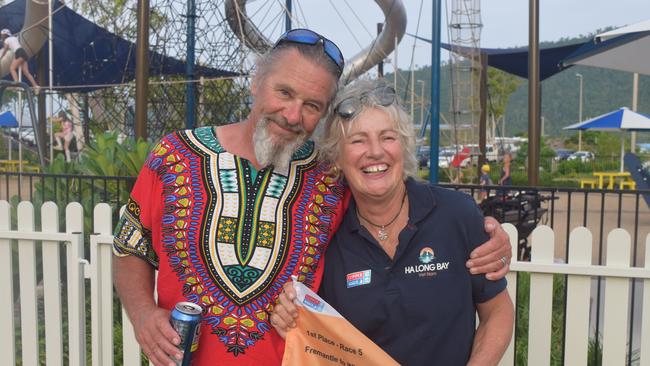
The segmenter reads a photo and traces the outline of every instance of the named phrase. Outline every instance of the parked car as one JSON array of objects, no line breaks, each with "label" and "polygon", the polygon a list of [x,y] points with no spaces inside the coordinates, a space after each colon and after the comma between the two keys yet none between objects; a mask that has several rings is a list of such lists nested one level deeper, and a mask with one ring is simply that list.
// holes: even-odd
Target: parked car
[{"label": "parked car", "polygon": [[454,157],[455,153],[453,150],[443,149],[439,151],[438,164],[439,168],[449,168]]},{"label": "parked car", "polygon": [[567,160],[571,161],[576,160],[583,162],[589,162],[593,161],[595,157],[593,153],[586,151],[576,151],[567,158]]},{"label": "parked car", "polygon": [[556,156],[554,158],[555,161],[559,161],[566,160],[576,151],[573,150],[560,148],[555,150],[556,154]]}]

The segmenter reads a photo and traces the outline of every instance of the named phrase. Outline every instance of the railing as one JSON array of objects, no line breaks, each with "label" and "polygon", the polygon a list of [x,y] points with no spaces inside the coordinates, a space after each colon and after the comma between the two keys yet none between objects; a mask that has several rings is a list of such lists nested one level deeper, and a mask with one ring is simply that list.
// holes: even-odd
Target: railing
[{"label": "railing", "polygon": [[28,200],[34,202],[41,202],[54,201],[60,204],[66,204],[70,202],[89,202],[93,208],[96,203],[109,202],[119,207],[126,203],[126,199],[134,184],[136,177],[102,176],[63,174],[0,172],[0,199],[9,201],[13,200],[18,201]]},{"label": "railing", "polygon": [[[540,218],[540,223],[550,226],[556,232],[557,244],[555,257],[565,260],[568,251],[569,235],[572,229],[579,226],[588,227],[593,234],[597,247],[592,254],[596,264],[602,264],[602,252],[607,233],[616,228],[623,228],[632,235],[633,257],[633,265],[637,265],[639,248],[644,237],[650,233],[650,226],[643,224],[650,222],[650,207],[644,198],[650,197],[650,190],[611,190],[512,186],[508,188],[507,192],[516,196],[526,192],[535,192],[548,198],[541,206],[549,211]],[[442,187],[462,191],[476,198],[483,187],[476,185],[463,185],[441,184]],[[491,186],[487,188],[491,195],[505,187]]]},{"label": "railing", "polygon": [[[33,204],[22,201],[17,208],[16,230],[12,230],[11,207],[6,201],[0,201],[0,294],[0,321],[0,364],[46,365],[141,365],[140,351],[124,311],[116,320],[115,306],[111,278],[111,244],[114,212],[108,204],[102,203],[96,206],[93,213],[95,225],[88,241],[89,255],[84,256],[83,209],[79,203],[70,203],[66,208],[66,229],[59,230],[58,207],[50,201],[41,207],[40,229],[36,229]],[[532,234],[532,262],[513,261],[508,279],[508,290],[516,303],[518,279],[520,274],[530,273],[528,334],[515,336],[500,365],[520,365],[515,361],[517,342],[527,338],[529,365],[549,365],[551,358],[551,320],[557,309],[553,309],[553,275],[566,275],[566,294],[564,314],[563,365],[587,365],[589,342],[594,340],[589,332],[594,320],[589,318],[591,301],[600,296],[591,291],[591,277],[604,282],[603,326],[596,339],[602,345],[597,356],[603,365],[650,364],[650,234],[645,241],[645,268],[631,266],[631,236],[624,229],[616,229],[609,233],[604,265],[592,265],[592,234],[585,228],[575,228],[570,234],[567,263],[556,263],[554,234],[551,228],[541,225]],[[643,282],[643,298],[634,300],[629,288],[634,281]],[[630,356],[629,345],[634,342],[628,328],[639,328],[638,349],[633,349],[634,357]],[[506,223],[506,228],[513,242],[517,242],[517,229]],[[638,302],[642,313],[630,316],[631,302]],[[38,290],[41,286],[44,306],[39,306]],[[86,318],[90,316],[90,333],[86,335]],[[59,261],[62,247],[66,253],[64,262]],[[113,334],[122,324],[122,332]],[[39,245],[43,254],[37,256]],[[635,321],[639,315],[643,322]],[[20,317],[20,326],[15,322]],[[86,340],[91,346],[86,349]]]}]

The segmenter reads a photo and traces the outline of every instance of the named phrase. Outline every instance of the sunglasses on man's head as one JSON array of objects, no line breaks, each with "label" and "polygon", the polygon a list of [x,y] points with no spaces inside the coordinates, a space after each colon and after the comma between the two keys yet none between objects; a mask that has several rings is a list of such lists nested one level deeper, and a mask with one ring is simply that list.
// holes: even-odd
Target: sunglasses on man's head
[{"label": "sunglasses on man's head", "polygon": [[324,52],[337,66],[339,70],[339,77],[344,68],[344,59],[342,54],[337,45],[328,39],[308,29],[292,29],[283,34],[273,47],[274,48],[283,43],[289,42],[294,43],[310,45],[314,45],[318,43],[322,43]]},{"label": "sunglasses on man's head", "polygon": [[349,119],[356,115],[362,107],[363,101],[369,98],[373,98],[373,101],[378,105],[386,107],[394,103],[396,99],[396,93],[393,87],[389,86],[380,86],[372,90],[363,93],[359,96],[352,96],[341,101],[335,108],[336,113],[341,117],[345,119]]}]

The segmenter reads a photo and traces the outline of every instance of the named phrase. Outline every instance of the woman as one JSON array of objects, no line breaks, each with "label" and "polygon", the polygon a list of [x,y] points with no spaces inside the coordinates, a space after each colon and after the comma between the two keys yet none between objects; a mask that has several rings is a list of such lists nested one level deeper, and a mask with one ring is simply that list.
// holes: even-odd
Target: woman
[{"label": "woman", "polygon": [[[513,325],[513,307],[505,287],[505,280],[489,281],[483,276],[470,274],[464,265],[472,249],[486,240],[482,216],[473,200],[467,195],[416,181],[417,163],[414,152],[414,130],[411,120],[399,105],[393,89],[378,81],[358,81],[340,93],[332,115],[327,122],[322,149],[322,159],[333,167],[331,172],[347,182],[353,198],[345,216],[326,253],[324,274],[319,294],[361,331],[402,365],[489,365],[498,363],[509,342]],[[283,336],[293,324],[297,312],[291,300],[296,296],[291,286],[286,286],[270,321]],[[367,275],[368,282],[348,282],[346,278],[361,272]],[[476,311],[480,319],[479,327],[475,328]]]},{"label": "woman", "polygon": [[[501,186],[512,186],[511,170],[511,166],[512,156],[510,152],[505,152],[503,158],[503,165],[498,183]],[[509,192],[505,189],[497,189],[496,195],[500,197],[505,200]]]},{"label": "woman", "polygon": [[506,152],[503,157],[503,165],[499,181],[499,185],[506,186],[512,186],[511,169],[512,156],[510,152]]},{"label": "woman", "polygon": [[28,65],[29,57],[27,53],[22,47],[17,37],[11,35],[11,32],[7,29],[0,30],[0,36],[3,42],[3,48],[2,53],[0,56],[0,60],[4,57],[8,49],[11,49],[14,54],[14,58],[10,65],[10,72],[12,77],[15,82],[19,81],[17,72],[18,68],[22,68],[22,73],[30,82],[36,93],[39,87],[30,72]]}]

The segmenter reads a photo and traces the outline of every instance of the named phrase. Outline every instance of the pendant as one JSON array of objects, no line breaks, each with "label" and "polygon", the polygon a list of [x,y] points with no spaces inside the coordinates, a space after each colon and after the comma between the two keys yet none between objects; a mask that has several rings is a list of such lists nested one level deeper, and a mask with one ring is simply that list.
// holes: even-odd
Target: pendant
[{"label": "pendant", "polygon": [[388,238],[388,234],[384,227],[382,226],[378,231],[378,239],[381,241],[386,241]]}]

